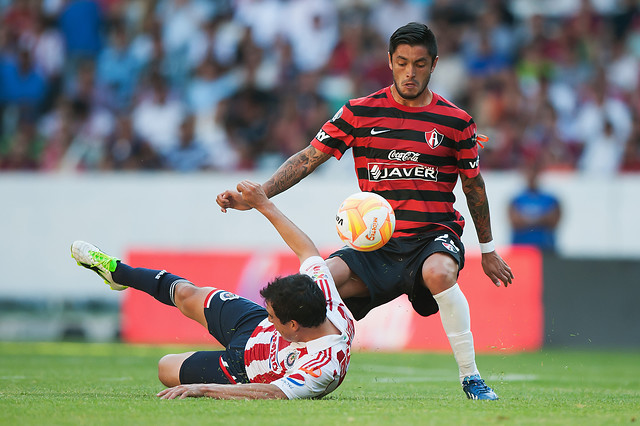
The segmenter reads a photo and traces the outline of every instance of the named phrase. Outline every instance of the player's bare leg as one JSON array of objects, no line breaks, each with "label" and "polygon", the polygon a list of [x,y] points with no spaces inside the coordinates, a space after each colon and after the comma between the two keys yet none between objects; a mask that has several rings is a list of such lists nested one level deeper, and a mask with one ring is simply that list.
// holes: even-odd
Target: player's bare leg
[{"label": "player's bare leg", "polygon": [[[80,266],[93,270],[114,290],[124,290],[128,286],[147,293],[166,305],[175,306],[187,317],[206,327],[207,323],[204,313],[204,303],[207,296],[216,289],[212,287],[197,287],[188,281],[182,278],[163,271],[140,268],[133,268],[123,263],[118,259],[103,252],[95,246],[89,243],[81,241],[77,241],[72,244],[71,250],[72,256]],[[180,384],[179,373],[183,362],[195,352],[165,355],[159,362],[158,369],[158,376],[162,383],[168,386],[174,386]]]},{"label": "player's bare leg", "polygon": [[[175,305],[181,312],[185,316],[197,322],[206,328],[207,324],[204,312],[204,304],[205,300],[210,293],[217,289],[212,287],[198,287],[187,281],[181,281],[176,284],[174,288],[173,299]],[[168,354],[161,358],[158,363],[158,378],[166,387],[172,387],[181,384],[180,379],[180,370],[183,362],[196,352],[189,352],[174,354]]]},{"label": "player's bare leg", "polygon": [[204,312],[204,304],[205,300],[209,294],[217,289],[213,287],[198,287],[187,281],[178,282],[174,289],[173,299],[176,307],[180,310],[182,314],[189,318],[194,320],[206,328],[207,327],[207,323]]},{"label": "player's bare leg", "polygon": [[170,387],[181,385],[179,375],[182,364],[185,360],[196,352],[192,352],[188,352],[176,354],[167,354],[160,359],[158,363],[158,378],[165,386]]},{"label": "player's bare leg", "polygon": [[339,293],[342,299],[346,299],[352,297],[366,297],[370,294],[368,289],[359,277],[352,273],[352,272],[346,263],[338,257],[334,257],[326,260],[326,261]]}]

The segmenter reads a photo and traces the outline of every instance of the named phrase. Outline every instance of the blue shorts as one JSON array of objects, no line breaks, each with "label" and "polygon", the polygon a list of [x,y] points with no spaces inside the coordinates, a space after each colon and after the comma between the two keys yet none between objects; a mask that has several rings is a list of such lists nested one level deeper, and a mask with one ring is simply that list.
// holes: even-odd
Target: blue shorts
[{"label": "blue shorts", "polygon": [[180,369],[179,376],[181,384],[198,383],[215,383],[224,384],[249,383],[244,364],[244,352],[246,343],[255,329],[268,315],[265,308],[247,299],[223,290],[215,289],[206,299],[204,311],[209,333],[226,348],[222,351],[198,351],[185,360]]},{"label": "blue shorts", "polygon": [[340,257],[348,266],[352,272],[360,278],[367,287],[370,293],[369,297],[355,297],[344,300],[357,321],[361,319],[372,309],[384,304],[398,297],[403,294],[407,294],[415,311],[423,316],[429,316],[438,312],[438,305],[422,280],[422,266],[426,259],[434,253],[441,252],[446,253],[455,259],[458,264],[458,272],[464,267],[464,247],[458,236],[450,231],[436,231],[416,236],[394,238],[381,248],[370,252],[362,252],[346,247],[332,253],[329,257]]}]

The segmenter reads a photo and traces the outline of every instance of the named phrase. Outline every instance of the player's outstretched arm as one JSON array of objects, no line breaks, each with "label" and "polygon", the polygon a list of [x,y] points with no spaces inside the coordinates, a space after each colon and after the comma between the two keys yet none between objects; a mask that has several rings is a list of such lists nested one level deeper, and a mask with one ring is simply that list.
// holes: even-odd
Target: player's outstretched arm
[{"label": "player's outstretched arm", "polygon": [[184,399],[188,397],[209,397],[217,399],[287,399],[286,394],[276,386],[272,384],[255,383],[249,384],[238,384],[234,385],[230,384],[226,385],[222,384],[194,384],[180,385],[170,388],[165,389],[156,395],[162,399]]},{"label": "player's outstretched arm", "polygon": [[[262,185],[266,195],[269,199],[293,186],[316,169],[321,164],[331,157],[330,155],[318,150],[310,144],[308,147],[293,155],[273,174],[273,176]],[[228,209],[247,210],[251,208],[237,191],[228,190],[216,196],[216,201],[223,213]]]},{"label": "player's outstretched arm", "polygon": [[[493,241],[492,235],[488,199],[486,193],[484,181],[480,174],[473,178],[466,177],[464,174],[460,174],[463,190],[466,196],[467,202],[476,230],[479,242],[486,243]],[[510,267],[498,254],[494,249],[492,252],[482,254],[482,266],[485,273],[498,287],[501,281],[505,287],[512,283],[514,277]]]},{"label": "player's outstretched arm", "polygon": [[310,238],[277,208],[274,203],[267,198],[262,186],[256,183],[248,181],[242,181],[237,186],[237,190],[241,195],[245,203],[251,207],[256,209],[268,219],[274,226],[283,239],[297,256],[301,263],[309,257],[319,255],[317,248]]}]

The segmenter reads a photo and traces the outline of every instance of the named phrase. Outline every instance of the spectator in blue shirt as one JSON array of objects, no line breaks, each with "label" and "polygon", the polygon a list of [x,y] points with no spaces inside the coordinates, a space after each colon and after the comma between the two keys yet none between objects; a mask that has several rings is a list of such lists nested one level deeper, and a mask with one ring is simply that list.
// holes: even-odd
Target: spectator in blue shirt
[{"label": "spectator in blue shirt", "polygon": [[33,120],[36,118],[47,91],[47,84],[45,78],[35,67],[30,52],[26,49],[20,49],[15,60],[8,58],[0,66],[0,92],[1,96],[5,102],[18,106],[24,119]]},{"label": "spectator in blue shirt", "polygon": [[561,215],[560,203],[554,195],[542,191],[539,186],[539,179],[540,167],[537,163],[528,167],[526,172],[527,186],[525,190],[515,196],[509,207],[509,216],[512,228],[512,245],[533,245],[544,251],[552,252],[556,251],[556,241],[555,234]]},{"label": "spectator in blue shirt", "polygon": [[141,65],[131,52],[128,43],[126,31],[123,25],[113,25],[110,35],[109,45],[99,54],[97,62],[97,75],[98,83],[110,91],[114,102],[113,109],[120,110],[130,107],[131,102],[136,86]]},{"label": "spectator in blue shirt", "polygon": [[67,51],[68,55],[72,58],[82,57],[95,58],[102,46],[101,34],[102,28],[102,13],[97,2],[89,0],[73,0],[67,3],[59,17],[59,27],[65,41]]}]

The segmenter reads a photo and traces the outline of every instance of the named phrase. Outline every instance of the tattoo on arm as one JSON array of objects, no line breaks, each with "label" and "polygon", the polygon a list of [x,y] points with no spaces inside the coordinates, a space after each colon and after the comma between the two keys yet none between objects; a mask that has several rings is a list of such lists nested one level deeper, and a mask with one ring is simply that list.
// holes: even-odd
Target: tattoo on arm
[{"label": "tattoo on arm", "polygon": [[270,198],[290,188],[307,176],[328,159],[330,155],[318,150],[310,144],[308,147],[290,157],[286,162],[282,164],[269,180],[263,184],[263,188],[267,196]]},{"label": "tattoo on arm", "polygon": [[489,206],[485,188],[484,180],[480,174],[474,178],[469,178],[460,173],[462,186],[464,192],[467,200],[467,204],[474,222],[479,241],[482,242],[487,242],[492,240],[492,233],[491,228]]}]

